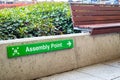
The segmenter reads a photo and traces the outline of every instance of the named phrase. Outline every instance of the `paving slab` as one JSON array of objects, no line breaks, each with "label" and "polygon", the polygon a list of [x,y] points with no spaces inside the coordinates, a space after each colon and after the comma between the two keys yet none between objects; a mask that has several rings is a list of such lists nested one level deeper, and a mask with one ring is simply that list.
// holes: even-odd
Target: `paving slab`
[{"label": "paving slab", "polygon": [[63,73],[50,76],[46,77],[44,77],[36,80],[120,80],[120,67],[119,63],[120,59],[115,59],[117,60],[114,60],[102,63],[89,66],[77,69],[78,70],[75,70]]},{"label": "paving slab", "polygon": [[111,80],[119,76],[120,76],[120,68],[113,67],[108,65],[101,64],[97,64],[97,65],[90,66],[88,67],[82,68],[78,70],[77,71],[89,74],[94,76],[108,80]]},{"label": "paving slab", "polygon": [[120,77],[116,78],[111,80],[120,80]]},{"label": "paving slab", "polygon": [[120,59],[116,59],[118,60],[113,60],[108,62],[104,62],[103,64],[115,67],[120,68]]},{"label": "paving slab", "polygon": [[94,76],[88,75],[89,74],[82,73],[75,71],[70,71],[72,72],[63,73],[59,75],[59,74],[52,76],[39,79],[37,80],[104,80],[106,79],[101,79]]}]

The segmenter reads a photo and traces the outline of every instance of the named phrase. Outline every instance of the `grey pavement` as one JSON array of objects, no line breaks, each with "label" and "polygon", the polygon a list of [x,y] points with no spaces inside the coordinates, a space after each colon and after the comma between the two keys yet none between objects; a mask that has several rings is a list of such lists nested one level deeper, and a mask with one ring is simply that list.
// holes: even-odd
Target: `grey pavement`
[{"label": "grey pavement", "polygon": [[102,63],[89,66],[81,68],[80,68],[76,70],[71,71],[59,74],[56,74],[51,76],[45,77],[38,79],[36,80],[120,80],[120,59],[115,59],[117,60],[114,60]]}]

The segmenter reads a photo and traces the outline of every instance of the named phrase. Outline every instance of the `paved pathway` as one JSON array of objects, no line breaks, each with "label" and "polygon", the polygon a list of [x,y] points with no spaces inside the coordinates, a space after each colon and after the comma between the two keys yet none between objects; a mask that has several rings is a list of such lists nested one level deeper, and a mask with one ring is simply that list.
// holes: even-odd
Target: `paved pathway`
[{"label": "paved pathway", "polygon": [[80,68],[76,70],[72,71],[59,74],[54,75],[47,77],[46,77],[39,79],[36,80],[120,80],[120,59],[115,60],[111,61],[98,64],[86,67]]}]

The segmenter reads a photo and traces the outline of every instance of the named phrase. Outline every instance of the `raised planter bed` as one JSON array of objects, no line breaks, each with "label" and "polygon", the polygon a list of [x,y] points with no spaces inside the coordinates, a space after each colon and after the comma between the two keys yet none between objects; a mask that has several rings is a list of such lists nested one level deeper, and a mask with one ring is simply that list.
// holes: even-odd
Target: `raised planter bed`
[{"label": "raised planter bed", "polygon": [[[38,78],[49,75],[67,71],[75,69],[81,67],[97,63],[113,59],[118,58],[120,57],[120,33],[116,33],[112,34],[100,35],[94,36],[90,36],[90,34],[73,34],[65,35],[42,37],[27,38],[21,39],[10,40],[0,41],[0,80],[26,80]],[[66,39],[73,39],[74,43],[74,47],[70,49],[62,50],[58,51],[48,52],[37,54],[27,56],[23,56],[9,59],[7,56],[7,48],[8,46],[21,45],[37,43],[41,42],[54,41],[59,40],[63,40]]]}]

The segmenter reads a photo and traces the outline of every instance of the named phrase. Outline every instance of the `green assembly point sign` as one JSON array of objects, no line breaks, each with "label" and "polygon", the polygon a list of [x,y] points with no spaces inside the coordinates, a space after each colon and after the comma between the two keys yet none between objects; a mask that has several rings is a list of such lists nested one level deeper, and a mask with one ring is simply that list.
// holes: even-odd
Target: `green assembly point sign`
[{"label": "green assembly point sign", "polygon": [[42,42],[29,44],[18,45],[12,46],[8,46],[7,49],[7,54],[8,58],[15,58],[16,57],[29,55],[41,53],[54,51],[68,49],[73,48],[74,44],[73,39],[68,39],[64,40],[59,40],[46,42]]}]

